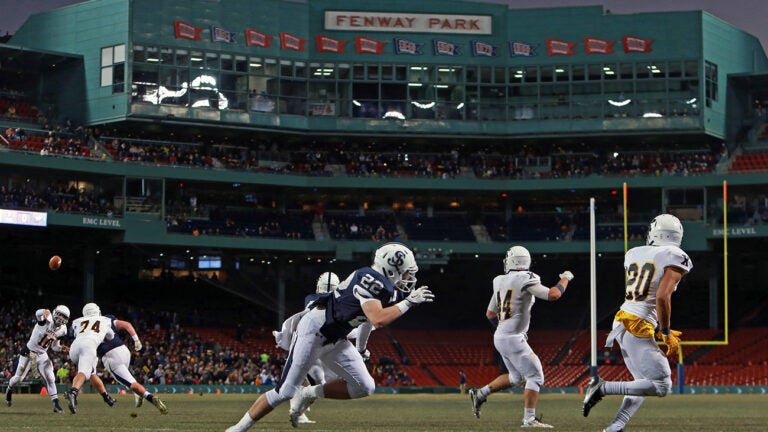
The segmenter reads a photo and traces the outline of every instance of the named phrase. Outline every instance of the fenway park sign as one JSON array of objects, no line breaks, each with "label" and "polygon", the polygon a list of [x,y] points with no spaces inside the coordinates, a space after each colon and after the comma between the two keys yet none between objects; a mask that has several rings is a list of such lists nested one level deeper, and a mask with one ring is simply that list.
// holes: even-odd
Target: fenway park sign
[{"label": "fenway park sign", "polygon": [[457,34],[492,35],[492,17],[487,15],[426,14],[416,13],[371,12],[366,11],[325,11],[325,30],[363,31],[441,33]]}]

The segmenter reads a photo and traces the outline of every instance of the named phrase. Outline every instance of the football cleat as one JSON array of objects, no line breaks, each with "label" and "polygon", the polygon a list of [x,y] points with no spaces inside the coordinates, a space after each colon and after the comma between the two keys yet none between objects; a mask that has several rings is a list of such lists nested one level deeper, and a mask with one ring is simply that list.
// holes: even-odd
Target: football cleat
[{"label": "football cleat", "polygon": [[102,395],[104,402],[111,407],[115,405],[115,403],[117,403],[116,399],[115,399],[108,394],[106,395]]},{"label": "football cleat", "polygon": [[70,414],[76,414],[77,397],[75,393],[71,390],[64,393],[65,398],[67,399],[69,411],[72,413]]},{"label": "football cleat", "polygon": [[[300,423],[299,419],[301,416],[307,409],[317,398],[310,394],[311,388],[313,387],[309,386],[307,387],[303,387],[300,391],[300,395],[297,402],[295,406],[291,406],[289,413],[289,418],[292,426],[297,428]],[[291,404],[293,405],[294,403],[292,398]]]},{"label": "football cleat", "polygon": [[305,415],[307,414],[301,414],[297,419],[299,424],[313,424],[317,422],[312,420],[311,420]]},{"label": "football cleat", "polygon": [[534,418],[527,420],[523,420],[522,425],[521,423],[521,428],[554,428],[552,425],[541,422],[542,417],[541,416],[538,418]]},{"label": "football cleat", "polygon": [[136,408],[142,407],[144,398],[134,393],[135,405]]},{"label": "football cleat", "polygon": [[168,412],[167,406],[166,406],[162,400],[161,400],[156,396],[155,396],[152,401],[153,405],[159,410],[161,414],[167,414]]},{"label": "football cleat", "polygon": [[53,399],[53,412],[58,414],[63,413],[63,410],[60,405],[59,402],[58,397],[57,399]]},{"label": "football cleat", "polygon": [[583,416],[586,417],[588,416],[590,411],[597,403],[601,401],[604,395],[602,389],[602,387],[605,382],[603,379],[593,377],[590,382],[585,392],[585,396],[583,404]]},{"label": "football cleat", "polygon": [[13,391],[12,387],[9,386],[7,389],[5,396],[5,402],[8,407],[12,406],[12,395]]},{"label": "football cleat", "polygon": [[486,399],[480,399],[478,395],[478,390],[472,387],[468,392],[471,400],[473,413],[476,418],[480,418],[481,408],[481,404],[485,403]]}]

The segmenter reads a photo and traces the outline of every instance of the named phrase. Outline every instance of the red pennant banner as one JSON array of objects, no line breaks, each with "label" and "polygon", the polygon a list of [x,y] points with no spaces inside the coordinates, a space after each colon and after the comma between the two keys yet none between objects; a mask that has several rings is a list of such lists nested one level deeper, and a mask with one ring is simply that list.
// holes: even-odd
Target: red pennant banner
[{"label": "red pennant banner", "polygon": [[288,50],[305,51],[305,46],[306,40],[286,32],[281,32],[280,35],[281,45],[281,49]]},{"label": "red pennant banner", "polygon": [[324,52],[343,53],[345,52],[344,47],[347,41],[340,40],[326,36],[322,35],[316,35],[316,43],[318,52]]},{"label": "red pennant banner", "polygon": [[547,39],[546,43],[548,54],[549,56],[558,55],[574,55],[573,48],[578,44],[565,41],[553,39]]},{"label": "red pennant banner", "polygon": [[645,39],[640,38],[632,36],[624,36],[622,39],[623,44],[625,53],[636,52],[642,52],[646,53],[652,51],[651,46],[653,40]]},{"label": "red pennant banner", "polygon": [[256,30],[249,28],[245,30],[245,38],[247,46],[255,46],[267,48],[271,48],[271,42],[272,36],[259,32]]},{"label": "red pennant banner", "polygon": [[355,38],[356,50],[358,54],[363,53],[379,54],[383,54],[383,47],[388,42],[384,41],[380,41],[364,37],[359,36]]},{"label": "red pennant banner", "polygon": [[608,41],[596,38],[588,37],[584,39],[585,49],[587,54],[610,54],[614,52],[612,47],[614,43],[613,41]]},{"label": "red pennant banner", "polygon": [[200,34],[203,29],[194,26],[185,22],[176,20],[178,21],[174,21],[175,35],[176,38],[195,40],[200,40],[201,38]]}]

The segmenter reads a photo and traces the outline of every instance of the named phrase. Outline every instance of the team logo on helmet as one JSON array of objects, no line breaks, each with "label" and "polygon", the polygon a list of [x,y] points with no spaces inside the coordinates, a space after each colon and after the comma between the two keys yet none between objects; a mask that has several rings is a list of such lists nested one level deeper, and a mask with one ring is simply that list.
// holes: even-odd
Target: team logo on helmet
[{"label": "team logo on helmet", "polygon": [[394,253],[394,256],[389,257],[387,260],[387,264],[392,266],[394,267],[399,271],[401,266],[404,264],[405,256],[405,252],[400,250],[399,250]]}]

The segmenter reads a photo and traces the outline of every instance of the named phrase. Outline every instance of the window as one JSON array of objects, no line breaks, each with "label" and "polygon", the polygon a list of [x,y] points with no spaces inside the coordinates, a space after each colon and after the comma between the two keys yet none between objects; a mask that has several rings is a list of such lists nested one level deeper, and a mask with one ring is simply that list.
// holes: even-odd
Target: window
[{"label": "window", "polygon": [[717,65],[709,61],[705,61],[705,98],[707,107],[712,107],[712,103],[718,101],[718,69]]},{"label": "window", "polygon": [[220,269],[222,266],[222,260],[220,256],[204,256],[199,257],[198,262],[198,269]]},{"label": "window", "polygon": [[123,93],[125,90],[125,67],[126,53],[125,44],[118,45],[102,48],[101,53],[101,87],[112,87],[112,93]]}]

